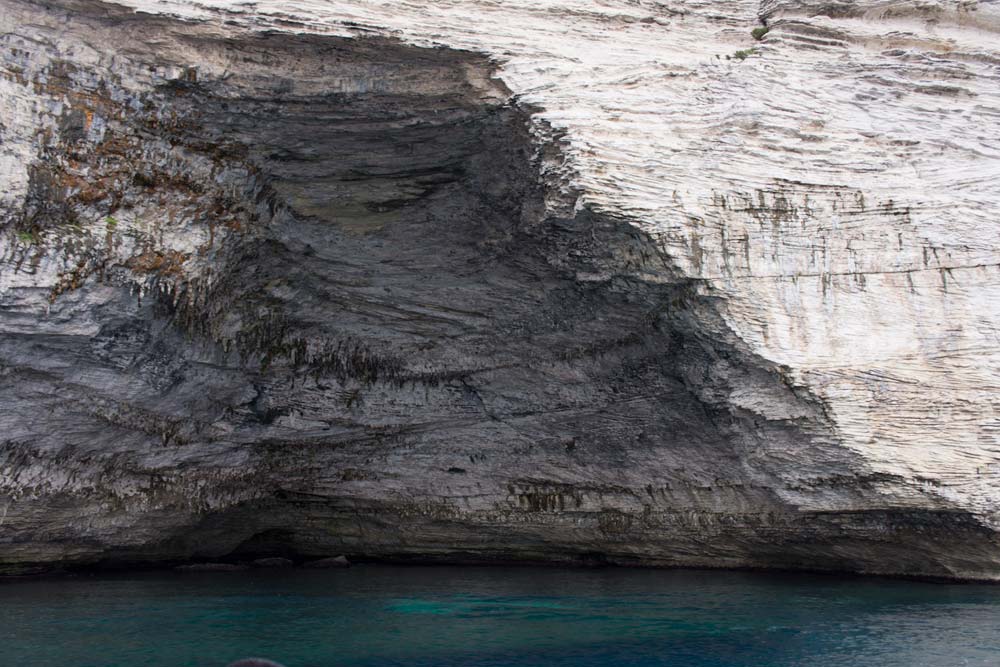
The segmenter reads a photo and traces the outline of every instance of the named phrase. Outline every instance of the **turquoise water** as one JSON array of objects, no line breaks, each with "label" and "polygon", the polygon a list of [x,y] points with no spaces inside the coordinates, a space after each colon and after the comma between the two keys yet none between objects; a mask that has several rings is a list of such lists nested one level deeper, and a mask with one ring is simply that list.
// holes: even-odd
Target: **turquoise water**
[{"label": "turquoise water", "polygon": [[1000,665],[1000,586],[933,584],[873,579],[699,571],[528,568],[398,567],[370,565],[335,571],[284,570],[225,573],[109,575],[0,583],[0,665],[43,667],[222,667],[236,658],[262,655],[295,667],[794,667],[936,667]]}]

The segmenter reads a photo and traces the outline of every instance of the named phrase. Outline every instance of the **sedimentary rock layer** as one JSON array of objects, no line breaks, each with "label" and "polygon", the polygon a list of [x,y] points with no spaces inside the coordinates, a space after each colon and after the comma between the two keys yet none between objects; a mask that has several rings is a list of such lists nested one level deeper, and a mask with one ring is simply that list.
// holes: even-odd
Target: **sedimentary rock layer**
[{"label": "sedimentary rock layer", "polygon": [[460,561],[512,560],[802,568],[965,578],[1000,579],[1000,451],[997,416],[1000,267],[994,230],[1000,209],[1000,20],[995,3],[625,2],[262,2],[251,5],[0,1],[0,573],[64,567],[346,553],[352,557]]}]

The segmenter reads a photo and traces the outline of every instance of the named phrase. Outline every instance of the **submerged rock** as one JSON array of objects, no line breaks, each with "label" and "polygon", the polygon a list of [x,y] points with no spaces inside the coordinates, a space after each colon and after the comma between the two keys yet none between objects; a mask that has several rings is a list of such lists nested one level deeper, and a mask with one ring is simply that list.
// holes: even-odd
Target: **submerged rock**
[{"label": "submerged rock", "polygon": [[173,570],[180,572],[229,572],[247,570],[246,566],[227,563],[195,563],[177,566]]},{"label": "submerged rock", "polygon": [[4,0],[0,38],[0,574],[88,564],[177,562],[272,553],[353,553],[375,558],[464,562],[532,561],[818,569],[961,578],[1000,579],[1000,240],[992,231],[1000,213],[1000,21],[997,3],[774,0],[684,3],[486,1],[304,3],[269,0],[248,4]]},{"label": "submerged rock", "polygon": [[294,565],[294,562],[290,559],[278,557],[271,557],[267,558],[262,558],[252,561],[252,565],[255,567],[266,568],[274,568],[289,567]]},{"label": "submerged rock", "polygon": [[304,563],[304,567],[308,568],[323,569],[347,568],[352,565],[349,560],[343,556],[325,558]]}]

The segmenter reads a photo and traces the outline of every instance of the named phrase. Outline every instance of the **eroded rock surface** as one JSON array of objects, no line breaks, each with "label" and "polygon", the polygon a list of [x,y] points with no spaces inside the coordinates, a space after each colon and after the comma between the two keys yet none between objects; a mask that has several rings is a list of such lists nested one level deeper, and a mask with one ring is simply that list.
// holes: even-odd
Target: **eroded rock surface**
[{"label": "eroded rock surface", "polygon": [[994,2],[528,2],[261,2],[250,5],[0,1],[0,573],[27,572],[65,566],[321,556],[462,561],[510,560],[803,568],[966,578],[1000,579],[1000,424],[997,420],[1000,275],[996,229],[1000,203],[1000,8]]}]

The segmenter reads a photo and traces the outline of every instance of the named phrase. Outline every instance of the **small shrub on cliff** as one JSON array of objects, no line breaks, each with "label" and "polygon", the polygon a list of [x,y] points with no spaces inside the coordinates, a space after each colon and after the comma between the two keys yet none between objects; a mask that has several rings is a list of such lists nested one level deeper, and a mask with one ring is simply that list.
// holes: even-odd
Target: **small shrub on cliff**
[{"label": "small shrub on cliff", "polygon": [[734,53],[732,57],[740,61],[744,60],[748,57],[757,53],[757,50],[754,48],[749,48],[751,49],[739,50]]},{"label": "small shrub on cliff", "polygon": [[28,245],[32,245],[37,244],[39,240],[38,236],[34,233],[29,231],[17,231],[16,234],[17,239],[23,244]]},{"label": "small shrub on cliff", "polygon": [[769,32],[769,28],[765,26],[761,26],[752,30],[751,34],[754,39],[759,41]]}]

